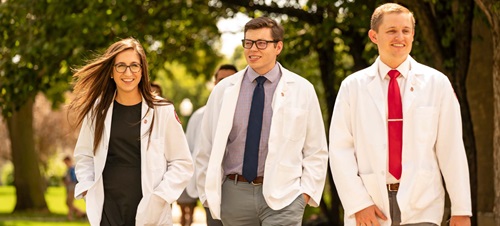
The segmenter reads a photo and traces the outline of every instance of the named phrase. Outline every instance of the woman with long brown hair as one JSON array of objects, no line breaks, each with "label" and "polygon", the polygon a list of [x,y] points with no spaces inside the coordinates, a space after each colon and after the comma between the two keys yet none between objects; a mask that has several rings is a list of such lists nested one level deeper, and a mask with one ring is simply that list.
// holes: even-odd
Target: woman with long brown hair
[{"label": "woman with long brown hair", "polygon": [[84,66],[76,70],[74,77],[76,81],[74,88],[75,97],[70,106],[70,112],[76,114],[77,123],[82,125],[74,153],[78,183],[75,189],[75,198],[86,198],[87,214],[91,225],[172,225],[171,204],[176,200],[186,186],[193,173],[192,161],[184,133],[172,104],[168,101],[152,94],[149,80],[148,65],[143,47],[136,39],[128,38],[112,44],[103,54]]}]

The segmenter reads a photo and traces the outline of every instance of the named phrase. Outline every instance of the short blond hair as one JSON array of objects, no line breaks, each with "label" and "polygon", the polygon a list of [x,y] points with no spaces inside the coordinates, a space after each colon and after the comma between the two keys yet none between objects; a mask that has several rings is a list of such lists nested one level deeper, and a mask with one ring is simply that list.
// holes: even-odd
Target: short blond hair
[{"label": "short blond hair", "polygon": [[372,15],[371,20],[370,28],[375,31],[379,31],[377,30],[382,22],[384,13],[385,14],[394,13],[400,14],[398,13],[406,13],[410,14],[413,26],[413,29],[415,29],[415,19],[412,12],[405,7],[401,5],[394,3],[386,3],[376,8]]}]

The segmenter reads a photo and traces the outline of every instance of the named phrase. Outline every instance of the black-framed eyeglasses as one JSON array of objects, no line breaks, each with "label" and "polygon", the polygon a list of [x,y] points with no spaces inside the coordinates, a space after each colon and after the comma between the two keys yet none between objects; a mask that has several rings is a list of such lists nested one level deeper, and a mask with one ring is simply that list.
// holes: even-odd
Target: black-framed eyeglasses
[{"label": "black-framed eyeglasses", "polygon": [[116,72],[120,73],[124,73],[127,69],[128,68],[130,68],[130,70],[132,73],[136,73],[141,71],[142,65],[137,63],[132,63],[131,65],[127,65],[123,63],[119,63],[114,65]]},{"label": "black-framed eyeglasses", "polygon": [[257,49],[258,49],[262,50],[267,48],[268,43],[276,43],[280,41],[274,40],[271,41],[267,40],[257,40],[243,39],[242,42],[242,46],[246,49],[251,49],[254,43],[256,44]]}]

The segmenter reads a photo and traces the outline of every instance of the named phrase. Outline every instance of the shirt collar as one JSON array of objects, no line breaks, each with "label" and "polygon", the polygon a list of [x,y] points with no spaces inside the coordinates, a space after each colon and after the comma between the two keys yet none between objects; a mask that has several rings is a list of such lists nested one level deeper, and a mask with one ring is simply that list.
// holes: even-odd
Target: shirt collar
[{"label": "shirt collar", "polygon": [[[396,68],[395,69],[399,71],[402,77],[406,79],[409,73],[410,69],[410,57],[407,57],[405,61],[404,61]],[[378,68],[379,75],[383,81],[383,79],[385,79],[389,71],[392,70],[392,69],[380,60],[379,59]]]},{"label": "shirt collar", "polygon": [[281,75],[281,71],[279,62],[276,62],[275,66],[268,72],[262,75],[258,74],[253,68],[249,67],[248,68],[246,73],[247,73],[249,81],[252,82],[259,76],[264,76],[272,83],[279,80],[279,79]]}]

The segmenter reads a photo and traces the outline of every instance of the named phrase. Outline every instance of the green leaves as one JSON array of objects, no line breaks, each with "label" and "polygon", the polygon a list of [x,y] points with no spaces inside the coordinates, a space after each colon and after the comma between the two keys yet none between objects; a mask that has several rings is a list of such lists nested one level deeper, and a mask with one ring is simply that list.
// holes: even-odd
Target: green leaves
[{"label": "green leaves", "polygon": [[156,77],[157,71],[162,70],[165,62],[178,62],[186,67],[188,72],[195,75],[209,77],[221,58],[211,46],[219,37],[216,21],[219,13],[210,11],[206,0],[179,1],[149,1],[127,0],[119,1],[111,0],[91,1],[77,0],[39,1],[17,0],[0,3],[0,26],[2,30],[0,38],[0,106],[4,117],[10,117],[11,113],[24,104],[28,98],[32,98],[39,92],[45,92],[56,104],[64,100],[62,95],[70,86],[72,69],[80,66],[93,57],[94,53],[102,51],[112,43],[122,38],[134,37],[140,40],[147,52],[152,78]]}]

